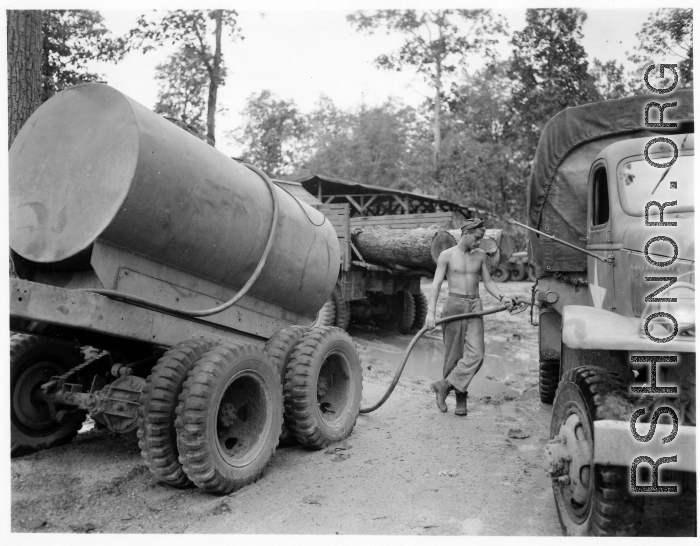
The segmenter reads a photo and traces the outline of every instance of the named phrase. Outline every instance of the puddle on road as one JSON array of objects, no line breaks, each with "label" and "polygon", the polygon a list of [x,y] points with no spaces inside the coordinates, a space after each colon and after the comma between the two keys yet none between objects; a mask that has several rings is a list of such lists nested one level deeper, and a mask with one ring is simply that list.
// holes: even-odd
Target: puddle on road
[{"label": "puddle on road", "polygon": [[[527,352],[519,351],[516,343],[487,339],[485,347],[485,360],[482,367],[470,385],[469,392],[471,396],[495,396],[502,393],[517,396],[521,392],[506,385],[506,381],[519,379],[517,372],[526,372],[536,366],[533,356]],[[402,375],[402,380],[406,378],[414,378],[434,381],[442,377],[442,370],[444,359],[444,347],[442,341],[423,337],[415,346],[407,362]],[[362,358],[364,363],[378,369],[393,373],[398,369],[408,342],[395,342],[391,340],[363,340],[367,349],[367,356]],[[488,375],[495,379],[487,379]]]}]

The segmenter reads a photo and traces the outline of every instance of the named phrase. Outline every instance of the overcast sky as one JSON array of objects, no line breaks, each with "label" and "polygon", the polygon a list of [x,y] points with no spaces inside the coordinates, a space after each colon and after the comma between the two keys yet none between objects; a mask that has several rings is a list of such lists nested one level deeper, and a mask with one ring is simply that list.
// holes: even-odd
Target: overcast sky
[{"label": "overcast sky", "polygon": [[[239,124],[241,112],[249,95],[268,89],[280,98],[294,101],[304,113],[311,110],[321,94],[328,95],[338,107],[351,108],[361,104],[378,105],[390,97],[400,98],[405,104],[417,106],[429,91],[420,78],[410,71],[395,72],[378,69],[372,62],[379,54],[392,52],[402,43],[402,36],[379,32],[370,36],[356,31],[346,20],[346,15],[359,7],[372,8],[371,2],[323,1],[298,0],[292,3],[241,0],[236,2],[218,2],[216,7],[234,7],[239,13],[239,22],[244,40],[233,40],[224,36],[223,51],[228,73],[226,85],[219,90],[218,102],[229,110],[217,118],[217,147],[229,155],[237,155],[241,149],[225,134]],[[636,35],[655,6],[644,1],[626,2],[611,0],[604,4],[587,2],[573,3],[584,8],[589,16],[583,27],[583,45],[590,58],[627,63],[625,52],[631,50],[637,42]],[[164,61],[175,48],[169,47],[145,54],[133,51],[118,64],[97,63],[91,68],[105,76],[107,83],[152,109],[156,102],[158,86],[154,78],[155,66]],[[71,2],[71,7],[88,7],[101,10],[106,25],[114,34],[121,35],[133,27],[138,16],[150,7],[163,7],[165,3],[119,2],[131,11],[113,11],[114,3],[83,2],[79,4]],[[492,7],[507,19],[511,34],[525,26],[525,9],[507,9],[509,3],[496,1],[486,2],[458,2],[460,7]],[[383,2],[381,7],[437,7],[441,3],[431,2]],[[4,7],[49,7],[58,3],[4,2]],[[499,51],[503,59],[508,57],[512,47],[503,38]],[[193,7],[193,2],[169,1],[166,8]],[[481,58],[469,58],[469,71],[481,67]],[[548,5],[541,0],[537,7]]]}]

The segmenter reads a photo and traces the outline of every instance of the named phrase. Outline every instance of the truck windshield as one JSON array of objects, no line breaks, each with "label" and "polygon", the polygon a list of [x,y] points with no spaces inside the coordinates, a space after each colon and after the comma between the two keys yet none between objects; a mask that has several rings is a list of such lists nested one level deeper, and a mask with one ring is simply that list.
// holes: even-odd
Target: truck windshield
[{"label": "truck windshield", "polygon": [[[677,212],[694,210],[694,200],[693,155],[684,155],[678,157],[675,163],[669,168],[657,168],[650,165],[643,159],[627,162],[620,172],[620,188],[625,198],[624,203],[628,214],[644,216],[645,204],[650,201],[664,202],[677,201],[679,205],[665,209],[669,212],[673,211]],[[670,161],[673,156],[652,158],[654,162],[662,164]]]}]

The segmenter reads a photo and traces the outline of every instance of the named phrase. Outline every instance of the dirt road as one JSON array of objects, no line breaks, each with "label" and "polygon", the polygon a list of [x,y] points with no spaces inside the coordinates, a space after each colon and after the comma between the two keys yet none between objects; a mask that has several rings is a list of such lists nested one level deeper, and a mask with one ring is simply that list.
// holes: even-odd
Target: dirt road
[{"label": "dirt road", "polygon": [[[224,497],[211,496],[197,489],[179,490],[156,483],[142,461],[135,436],[121,436],[99,429],[80,434],[70,445],[12,460],[12,530],[18,532],[136,533],[232,533],[446,535],[557,535],[561,533],[551,492],[551,483],[541,468],[542,449],[549,436],[550,406],[541,405],[537,393],[536,328],[529,325],[529,313],[512,316],[503,313],[486,317],[487,359],[470,391],[468,418],[454,416],[454,398],[448,399],[449,413],[438,412],[428,384],[439,376],[442,365],[441,341],[437,332],[421,342],[392,397],[376,412],[360,416],[349,440],[316,453],[297,446],[279,449],[260,481]],[[364,363],[363,406],[371,405],[382,396],[411,337],[374,330],[350,328]],[[527,294],[529,283],[510,283],[501,285],[507,294]],[[485,308],[497,302],[484,292]]]}]

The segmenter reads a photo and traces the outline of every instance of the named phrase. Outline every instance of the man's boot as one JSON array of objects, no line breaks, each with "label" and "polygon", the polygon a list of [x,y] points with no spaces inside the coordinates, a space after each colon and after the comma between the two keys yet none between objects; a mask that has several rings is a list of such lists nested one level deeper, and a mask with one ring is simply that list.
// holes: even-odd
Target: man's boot
[{"label": "man's boot", "polygon": [[445,402],[449,389],[451,385],[448,381],[443,379],[439,381],[431,383],[430,388],[435,392],[436,396],[436,403],[438,408],[443,412],[447,412],[447,406]]},{"label": "man's boot", "polygon": [[461,416],[467,416],[467,392],[462,393],[456,390],[455,391],[456,400],[455,415]]}]

